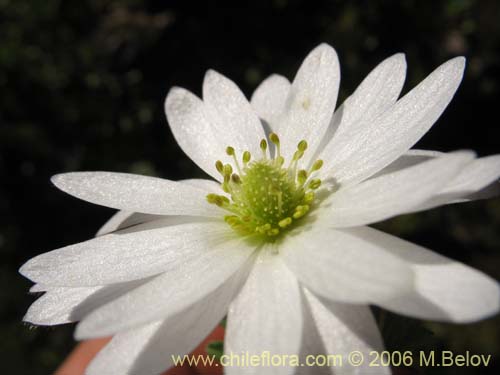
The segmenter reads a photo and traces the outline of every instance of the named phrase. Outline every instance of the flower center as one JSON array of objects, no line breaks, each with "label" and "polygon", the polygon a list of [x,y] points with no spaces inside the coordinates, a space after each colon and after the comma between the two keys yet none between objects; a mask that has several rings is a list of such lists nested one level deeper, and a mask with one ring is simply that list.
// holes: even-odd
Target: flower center
[{"label": "flower center", "polygon": [[309,170],[298,169],[298,162],[303,156],[307,148],[307,142],[303,140],[297,144],[297,149],[287,167],[281,154],[279,137],[275,133],[271,133],[269,139],[275,146],[274,157],[268,150],[268,144],[264,138],[260,143],[262,157],[254,162],[249,151],[242,152],[241,165],[232,146],[227,147],[226,153],[234,159],[234,166],[217,161],[216,168],[223,177],[222,189],[228,195],[208,194],[207,199],[209,203],[217,205],[230,213],[223,218],[234,230],[243,235],[259,235],[271,240],[293,226],[296,222],[307,214],[310,210],[315,198],[315,190],[319,188],[322,180],[312,178],[316,172],[324,165],[322,160],[315,161]]}]

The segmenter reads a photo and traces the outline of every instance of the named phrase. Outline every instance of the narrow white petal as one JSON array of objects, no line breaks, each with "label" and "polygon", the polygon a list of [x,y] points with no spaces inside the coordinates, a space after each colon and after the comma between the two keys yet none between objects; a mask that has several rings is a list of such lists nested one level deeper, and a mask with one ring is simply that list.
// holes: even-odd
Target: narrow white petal
[{"label": "narrow white petal", "polygon": [[415,275],[414,287],[406,293],[390,300],[382,301],[379,305],[398,313],[422,319],[457,322],[462,323],[473,322],[495,314],[500,310],[500,288],[497,282],[483,273],[461,263],[437,254],[427,249],[368,227],[360,227],[352,230],[358,237],[382,247],[408,265]]},{"label": "narrow white petal", "polygon": [[92,203],[126,211],[160,215],[187,215],[217,217],[221,217],[221,210],[206,201],[206,190],[186,183],[178,182],[152,177],[124,173],[102,172],[72,172],[53,176],[52,181],[59,189],[78,198]]},{"label": "narrow white petal", "polygon": [[210,247],[196,257],[179,264],[145,284],[92,312],[78,326],[75,334],[78,339],[105,336],[110,335],[161,319],[166,319],[178,313],[215,290],[232,276],[236,272],[243,272],[241,271],[255,247],[241,239],[238,239]]},{"label": "narrow white petal", "polygon": [[[438,191],[430,198],[414,209],[417,211],[428,209],[442,205],[453,203],[464,202],[477,199],[486,199],[500,194],[500,185],[498,182],[500,175],[500,155],[493,155],[474,160],[469,164],[454,178],[449,181],[443,188]],[[372,177],[373,178],[407,168],[425,161],[444,155],[443,153],[435,151],[419,150],[410,150]]]},{"label": "narrow white petal", "polygon": [[267,122],[272,131],[279,134],[280,130],[278,126],[277,119],[285,110],[285,104],[290,90],[291,84],[285,77],[275,74],[273,74],[264,80],[257,88],[254,92],[251,98],[251,106],[261,119]]},{"label": "narrow white petal", "polygon": [[53,325],[69,323],[74,321],[71,317],[71,312],[73,308],[100,289],[102,287],[92,287],[90,288],[56,288],[46,292],[31,305],[23,318],[23,321],[38,325]]},{"label": "narrow white petal", "polygon": [[50,287],[46,286],[42,284],[33,284],[29,290],[30,293],[36,293],[43,292],[47,291]]},{"label": "narrow white petal", "polygon": [[65,287],[48,287],[44,295],[39,298],[31,305],[23,319],[25,321],[39,325],[52,325],[63,324],[73,322],[80,320],[91,311],[137,287],[148,281],[148,279],[138,280],[106,286],[86,287],[73,288]]},{"label": "narrow white petal", "polygon": [[[146,214],[123,211],[118,211],[100,228],[96,234],[96,237],[100,236],[136,225],[148,222],[155,220],[168,218],[168,216]],[[180,218],[180,216],[172,216],[172,218]]]},{"label": "narrow white petal", "polygon": [[213,180],[205,179],[187,179],[179,181],[181,182],[197,188],[205,190],[208,193],[222,193],[221,187],[220,183]]},{"label": "narrow white petal", "polygon": [[209,256],[215,252],[213,248],[218,244],[229,241],[234,235],[224,222],[203,222],[175,225],[167,222],[171,219],[164,219],[138,225],[134,227],[42,254],[30,260],[21,267],[20,273],[28,278],[44,285],[59,286],[95,286],[143,278],[157,274],[178,267],[185,262],[204,256]]},{"label": "narrow white petal", "polygon": [[413,146],[429,129],[442,113],[452,98],[462,79],[465,63],[465,58],[459,57],[449,61],[439,67],[417,86],[376,119],[369,126],[365,126],[350,138],[343,137],[334,137],[329,147],[332,152],[324,158],[329,161],[323,173],[329,172],[340,184],[351,184],[366,179],[389,164]]},{"label": "narrow white petal", "polygon": [[387,174],[389,174],[407,168],[414,166],[423,162],[431,160],[437,157],[443,156],[444,153],[436,151],[411,149],[402,155],[390,164],[369,178],[371,179]]},{"label": "narrow white petal", "polygon": [[223,157],[227,146],[232,146],[240,153],[247,150],[256,155],[260,154],[259,144],[260,140],[266,137],[261,122],[248,101],[235,83],[222,75],[210,69],[206,74],[203,84],[203,99],[206,106],[209,110],[217,136],[224,140],[226,144],[220,151]]},{"label": "narrow white petal", "polygon": [[336,192],[322,204],[321,218],[321,222],[333,227],[352,227],[381,221],[410,211],[427,200],[444,187],[448,181],[456,176],[474,157],[472,153],[463,151],[452,153],[391,173],[368,180],[354,186],[348,186]]},{"label": "narrow white petal", "polygon": [[306,58],[299,69],[293,82],[286,103],[285,114],[280,117],[278,126],[282,145],[282,154],[289,161],[296,149],[297,144],[302,140],[308,141],[310,151],[305,154],[303,160],[306,165],[318,146],[329,124],[335,108],[340,80],[340,69],[337,55],[334,49],[328,45],[322,44],[314,49]]},{"label": "narrow white petal", "polygon": [[[364,127],[371,126],[371,122],[386,111],[397,101],[403,86],[406,75],[406,63],[404,54],[399,53],[386,59],[371,71],[350,97],[341,105],[332,118],[328,134],[343,140],[347,141],[354,137]],[[331,145],[327,145],[318,157],[325,160],[330,160],[330,155],[336,151],[334,148],[338,141],[333,141]]]},{"label": "narrow white petal", "polygon": [[[281,257],[263,248],[247,280],[240,293],[230,307],[227,322],[224,350],[225,355],[246,353],[260,355],[265,351],[276,354],[299,355],[302,331],[302,312],[300,292],[296,279],[283,263]],[[229,366],[225,368],[225,374],[289,374],[292,369],[287,366],[264,367],[260,366]]]},{"label": "narrow white petal", "polygon": [[338,230],[316,228],[286,237],[281,247],[286,264],[296,275],[300,282],[317,294],[336,301],[351,303],[376,303],[404,293],[412,288],[413,275],[408,266],[394,255],[389,253],[382,247],[358,237],[350,229]]},{"label": "narrow white petal", "polygon": [[[118,211],[100,228],[96,234],[96,237],[136,225],[160,219],[169,220],[174,224],[178,224],[192,222],[197,220],[197,217],[181,216],[174,216],[156,215],[130,212],[126,211]],[[185,180],[181,180],[182,183],[198,188],[206,190],[206,193],[218,192],[221,188],[219,183],[212,180],[200,179],[187,179]]]},{"label": "narrow white petal", "polygon": [[452,202],[458,199],[463,198],[467,199],[468,196],[476,193],[493,183],[498,181],[500,177],[500,155],[494,155],[481,158],[475,160],[468,165],[438,193],[439,194],[429,201],[427,205],[434,206]]},{"label": "narrow white petal", "polygon": [[[332,371],[335,375],[391,374],[390,368],[370,366],[370,358],[374,356],[369,353],[375,351],[379,353],[384,350],[382,339],[374,318],[368,306],[338,303],[318,298],[308,291],[304,290],[305,296],[326,354],[341,356],[340,362],[336,362],[336,366],[331,367]],[[354,352],[360,352],[366,360],[359,366],[352,366],[349,362],[349,355]]]},{"label": "narrow white petal", "polygon": [[125,375],[146,374],[159,374],[174,364],[172,356],[177,355],[181,356],[192,352],[198,345],[214,328],[220,322],[227,312],[229,304],[243,283],[246,273],[240,272],[232,277],[220,287],[183,311],[167,319],[148,324],[131,330],[116,334],[111,341],[97,356],[91,363],[87,370],[87,375],[121,374]]},{"label": "narrow white petal", "polygon": [[207,173],[216,179],[221,179],[221,175],[217,171],[215,167],[215,161],[219,159],[223,154],[224,150],[227,145],[218,135],[215,127],[204,103],[198,97],[186,90],[181,88],[175,87],[170,90],[165,102],[165,108],[167,119],[173,134],[177,142],[184,152],[201,168]]}]

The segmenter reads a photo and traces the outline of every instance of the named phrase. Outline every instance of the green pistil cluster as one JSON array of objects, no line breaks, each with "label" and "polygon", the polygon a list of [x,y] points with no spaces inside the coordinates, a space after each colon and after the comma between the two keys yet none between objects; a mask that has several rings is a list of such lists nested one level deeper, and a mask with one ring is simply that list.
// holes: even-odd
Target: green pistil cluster
[{"label": "green pistil cluster", "polygon": [[298,220],[308,213],[315,199],[315,192],[321,185],[321,180],[312,178],[313,174],[322,167],[324,161],[320,160],[315,161],[309,170],[298,169],[297,165],[307,148],[307,142],[303,140],[298,143],[296,151],[288,166],[284,168],[285,160],[281,155],[279,138],[275,133],[271,133],[269,139],[277,148],[273,158],[268,151],[268,144],[264,138],[260,144],[262,156],[259,160],[251,161],[252,157],[249,151],[243,152],[241,159],[242,165],[238,160],[233,147],[227,147],[226,153],[234,159],[234,166],[217,161],[216,168],[223,177],[222,189],[228,195],[208,194],[207,199],[209,203],[214,204],[228,211],[229,215],[225,216],[225,221],[235,230],[244,235],[260,235],[269,238],[274,238],[290,227]]}]

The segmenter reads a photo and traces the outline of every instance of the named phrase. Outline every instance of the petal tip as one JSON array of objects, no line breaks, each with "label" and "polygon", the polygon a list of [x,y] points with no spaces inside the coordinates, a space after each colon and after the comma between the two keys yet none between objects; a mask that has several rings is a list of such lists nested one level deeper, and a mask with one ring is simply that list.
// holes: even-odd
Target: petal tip
[{"label": "petal tip", "polygon": [[209,82],[215,79],[218,79],[222,77],[222,74],[213,69],[209,69],[205,72],[204,79],[204,83],[208,81]]},{"label": "petal tip", "polygon": [[398,62],[406,65],[406,54],[402,52],[401,52],[394,54],[392,58],[396,60]]},{"label": "petal tip", "polygon": [[95,337],[86,332],[87,330],[83,320],[76,325],[73,336],[75,340],[80,341],[88,339],[95,338]]},{"label": "petal tip", "polygon": [[18,270],[19,274],[26,278],[31,280],[30,276],[31,270],[30,263],[31,265],[31,260],[29,260],[21,266]]},{"label": "petal tip", "polygon": [[75,177],[79,177],[82,173],[83,172],[71,172],[67,173],[62,173],[54,175],[50,178],[51,183],[59,189],[63,191],[67,191],[73,184],[74,180]]},{"label": "petal tip", "polygon": [[177,107],[179,103],[181,103],[189,92],[187,90],[177,86],[174,86],[170,88],[169,92],[168,92],[164,102],[164,107],[167,118],[168,120],[168,115],[169,111]]},{"label": "petal tip", "polygon": [[459,56],[449,60],[442,65],[445,69],[446,71],[450,71],[453,73],[451,74],[456,73],[457,77],[461,79],[464,73],[464,72],[466,65],[466,58],[463,56]]}]

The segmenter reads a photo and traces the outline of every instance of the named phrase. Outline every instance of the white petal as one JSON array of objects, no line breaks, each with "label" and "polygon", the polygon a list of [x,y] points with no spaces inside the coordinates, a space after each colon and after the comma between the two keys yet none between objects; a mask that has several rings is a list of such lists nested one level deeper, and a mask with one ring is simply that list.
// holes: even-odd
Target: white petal
[{"label": "white petal", "polygon": [[280,117],[278,126],[279,128],[282,147],[282,153],[286,160],[290,160],[300,140],[306,140],[309,145],[309,151],[305,153],[303,161],[306,165],[318,146],[329,124],[335,108],[340,80],[340,70],[337,55],[334,49],[328,45],[322,44],[314,49],[306,58],[299,69],[291,87],[286,103],[286,113]]},{"label": "white petal", "polygon": [[260,121],[257,115],[253,110],[248,101],[235,83],[213,70],[208,70],[203,83],[203,99],[206,106],[209,110],[217,136],[226,141],[225,148],[220,150],[223,156],[227,146],[232,146],[240,153],[247,150],[255,155],[259,155],[261,151],[259,147],[260,141],[265,138],[264,130]]},{"label": "white petal", "polygon": [[95,286],[143,278],[157,274],[178,267],[185,262],[214,253],[213,247],[222,242],[229,241],[234,235],[224,222],[203,222],[177,225],[169,222],[170,218],[151,222],[52,251],[38,256],[30,260],[21,267],[20,273],[26,277],[39,283],[54,286]]},{"label": "white petal", "polygon": [[179,181],[181,182],[197,188],[205,190],[208,193],[222,193],[221,187],[220,183],[212,180],[204,179],[187,179]]},{"label": "white petal", "polygon": [[403,293],[412,287],[413,277],[411,270],[401,260],[378,245],[359,238],[348,229],[339,230],[315,228],[311,230],[301,232],[296,235],[292,233],[284,239],[281,249],[286,264],[296,275],[300,282],[317,294],[336,301],[352,303],[377,303]]},{"label": "white petal", "polygon": [[36,293],[43,292],[47,291],[50,287],[46,286],[42,284],[33,284],[29,290],[30,293]]},{"label": "white petal", "polygon": [[324,159],[328,161],[324,173],[329,172],[340,184],[351,184],[366,179],[389,164],[413,146],[429,129],[442,113],[452,98],[462,78],[466,59],[460,57],[451,60],[440,66],[416,87],[402,98],[393,106],[372,122],[369,126],[365,126],[349,138],[343,137],[334,137],[329,148],[332,152],[328,155],[324,155]]},{"label": "white petal", "polygon": [[279,134],[280,132],[277,121],[278,116],[284,112],[286,100],[290,90],[291,84],[285,77],[275,74],[273,74],[264,80],[257,88],[254,92],[251,98],[251,105],[260,118],[267,122],[271,126],[272,131]]},{"label": "white petal", "polygon": [[411,167],[421,163],[444,155],[444,153],[436,151],[411,149],[390,164],[369,178],[371,179],[387,174],[402,170],[403,169]]},{"label": "white petal", "polygon": [[245,242],[241,238],[211,247],[193,259],[189,259],[155,278],[151,281],[89,314],[78,326],[75,334],[78,339],[105,336],[162,319],[166,319],[178,313],[216,289],[226,281],[236,272],[240,272],[250,255],[254,250],[254,246]]},{"label": "white petal", "polygon": [[371,179],[354,186],[348,186],[336,192],[322,204],[320,213],[321,222],[328,226],[339,227],[352,227],[381,221],[400,214],[406,213],[424,202],[445,186],[447,182],[458,174],[474,157],[472,153],[463,151],[447,154],[442,156],[411,167]]},{"label": "white petal", "polygon": [[206,201],[206,190],[195,187],[185,183],[172,181],[158,178],[124,173],[102,172],[72,172],[53,176],[52,181],[58,188],[69,194],[92,203],[126,211],[160,215],[189,215],[198,216],[221,217],[221,210]]},{"label": "white petal", "polygon": [[473,322],[492,315],[498,312],[500,308],[500,288],[497,282],[483,273],[461,263],[437,254],[427,249],[368,227],[352,229],[359,237],[383,247],[389,252],[404,261],[412,270],[415,275],[415,282],[414,287],[406,293],[391,300],[382,301],[381,306],[395,312],[422,319],[456,322],[460,323]]},{"label": "white petal", "polygon": [[[181,224],[196,221],[197,217],[181,216],[173,216],[157,215],[138,213],[123,211],[118,211],[100,228],[96,234],[96,237],[139,224],[149,222],[154,220],[170,218],[171,222]],[[180,182],[198,188],[206,190],[206,193],[217,192],[221,189],[219,183],[211,180],[201,179],[187,179]]]},{"label": "white petal", "polygon": [[[318,298],[308,291],[304,290],[305,295],[326,354],[341,356],[341,360],[332,368],[334,375],[391,374],[390,368],[370,366],[370,359],[373,355],[369,352],[375,351],[379,353],[384,350],[382,339],[374,318],[368,306],[337,303]],[[360,351],[365,359],[362,365],[356,367],[349,364],[349,354]]]},{"label": "white petal", "polygon": [[[123,211],[118,211],[100,228],[96,234],[96,237],[100,236],[123,229],[140,224],[168,217],[167,216],[146,214]],[[180,220],[180,216],[173,216],[171,217]]]},{"label": "white petal", "polygon": [[56,288],[48,291],[31,305],[23,318],[23,321],[38,325],[53,325],[69,323],[74,321],[71,317],[71,313],[72,309],[101,288],[102,287],[93,287],[91,288]]},{"label": "white petal", "polygon": [[[224,347],[224,353],[228,356],[244,353],[259,355],[265,351],[269,351],[273,354],[299,354],[302,331],[302,311],[300,293],[297,281],[294,276],[283,263],[280,257],[265,248],[261,252],[247,280],[240,293],[230,307],[228,315]],[[291,369],[287,366],[279,366],[269,367],[265,366],[233,367],[228,366],[224,368],[226,374],[289,374]]]},{"label": "white petal", "polygon": [[31,305],[23,319],[25,321],[39,325],[52,325],[63,324],[73,322],[80,320],[91,311],[116,298],[146,282],[148,279],[138,280],[106,286],[72,288],[64,287],[49,287],[44,295],[39,298]]},{"label": "white petal", "polygon": [[165,109],[169,125],[176,140],[184,152],[201,168],[207,173],[216,179],[222,178],[215,168],[215,161],[219,159],[228,145],[219,136],[204,103],[197,96],[184,89],[175,87],[170,90],[165,102]]},{"label": "white petal", "polygon": [[86,375],[127,374],[157,374],[161,373],[173,364],[172,356],[177,355],[181,356],[192,352],[198,345],[214,328],[222,319],[227,312],[229,304],[243,283],[246,273],[240,272],[232,277],[220,287],[183,311],[168,319],[152,323],[115,335],[112,340],[97,356],[91,363],[87,370]]},{"label": "white petal", "polygon": [[[339,108],[335,113],[330,124],[329,134],[347,141],[354,137],[363,127],[370,126],[372,121],[389,109],[398,99],[406,77],[406,63],[404,54],[400,53],[389,57],[372,70],[355,91]],[[331,145],[326,147],[319,156],[320,159],[329,160],[329,156],[336,151],[334,148],[337,141],[333,141]]]},{"label": "white petal", "polygon": [[[462,202],[478,199],[486,199],[498,195],[500,191],[500,186],[497,182],[500,176],[500,155],[493,155],[474,160],[463,169],[456,177],[452,179],[441,189],[434,195],[425,202],[416,207],[415,211],[423,210],[447,204]],[[442,152],[422,150],[410,150],[372,177],[373,178],[412,166],[437,157],[444,155]]]},{"label": "white petal", "polygon": [[468,165],[438,193],[417,209],[426,209],[450,203],[478,198],[483,198],[481,191],[497,181],[500,177],[500,155],[493,155],[475,160]]}]

